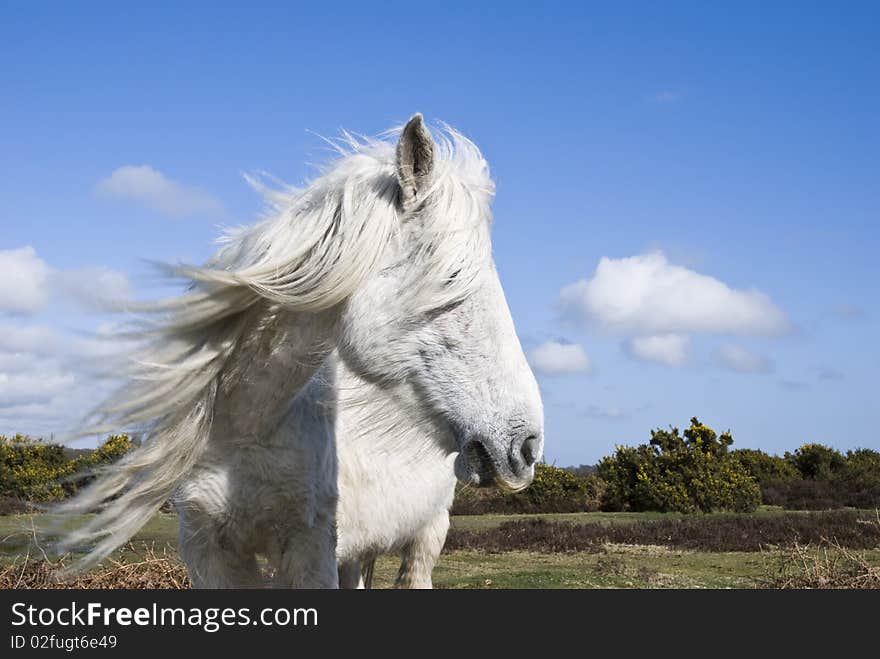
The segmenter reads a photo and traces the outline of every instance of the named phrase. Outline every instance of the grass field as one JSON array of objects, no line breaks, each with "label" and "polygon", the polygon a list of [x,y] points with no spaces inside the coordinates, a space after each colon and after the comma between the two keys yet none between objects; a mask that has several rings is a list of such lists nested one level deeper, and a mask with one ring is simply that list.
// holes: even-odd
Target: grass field
[{"label": "grass field", "polygon": [[[757,578],[763,574],[762,556],[754,553],[719,553],[674,551],[651,546],[608,545],[602,553],[574,553],[556,554],[518,551],[493,554],[471,551],[456,551],[443,554],[434,573],[435,586],[441,588],[728,588],[754,588]],[[376,566],[375,587],[390,587],[398,564],[393,557],[382,557]]]},{"label": "grass field", "polygon": [[[434,574],[435,586],[443,588],[755,588],[776,568],[783,550],[751,551],[693,551],[646,544],[604,544],[590,551],[559,552],[454,550],[443,553]],[[554,522],[609,525],[628,524],[641,521],[678,520],[686,516],[652,513],[581,513],[532,516],[516,515],[461,516],[453,518],[453,531],[475,534],[487,533],[507,522],[541,518]],[[34,529],[51,520],[45,516],[13,515],[0,518],[0,564],[18,563],[26,556],[40,558],[39,549],[33,545]],[[177,535],[177,517],[173,514],[160,513],[146,525],[134,540],[135,545],[148,545],[161,552],[167,549],[173,556]],[[390,587],[398,565],[396,557],[387,556],[378,559],[374,587]],[[870,565],[880,567],[880,548],[859,550],[856,554]],[[760,518],[773,518],[781,512],[763,508],[754,515]],[[716,516],[702,515],[698,519],[709,520]]]}]

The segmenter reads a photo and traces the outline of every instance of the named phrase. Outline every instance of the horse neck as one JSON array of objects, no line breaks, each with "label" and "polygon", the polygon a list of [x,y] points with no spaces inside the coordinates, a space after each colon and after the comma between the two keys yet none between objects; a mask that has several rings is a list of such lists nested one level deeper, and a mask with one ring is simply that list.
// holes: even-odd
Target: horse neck
[{"label": "horse neck", "polygon": [[276,428],[296,395],[305,387],[335,346],[341,310],[338,306],[318,313],[289,312],[267,303],[254,312],[230,361],[222,376],[215,415],[214,427],[234,441],[256,442],[265,441]]},{"label": "horse neck", "polygon": [[417,465],[435,457],[443,461],[451,450],[455,450],[454,445],[446,441],[446,428],[437,421],[406,383],[381,385],[362,378],[346,365],[343,359],[335,353],[326,365],[333,370],[331,381],[335,383],[334,392],[324,392],[324,398],[333,397],[337,416],[337,436],[341,462],[350,459],[359,461],[389,458],[393,463]]},{"label": "horse neck", "polygon": [[336,412],[335,421],[338,464],[337,553],[342,560],[354,560],[364,553],[393,551],[451,505],[455,484],[453,461],[455,455],[443,440],[443,433],[422,405],[416,405],[403,386],[381,386],[358,377],[339,359],[327,360],[333,372],[323,381],[336,383],[331,387],[310,387],[314,394],[310,405],[323,400],[332,404]]}]

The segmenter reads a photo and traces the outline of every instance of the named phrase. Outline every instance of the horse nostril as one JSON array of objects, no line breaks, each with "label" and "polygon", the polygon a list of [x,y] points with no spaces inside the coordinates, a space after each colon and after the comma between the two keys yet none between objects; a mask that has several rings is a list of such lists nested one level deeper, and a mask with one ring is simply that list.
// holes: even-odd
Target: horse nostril
[{"label": "horse nostril", "polygon": [[520,450],[523,460],[528,467],[530,467],[537,461],[540,456],[540,442],[537,435],[530,435],[523,443]]}]

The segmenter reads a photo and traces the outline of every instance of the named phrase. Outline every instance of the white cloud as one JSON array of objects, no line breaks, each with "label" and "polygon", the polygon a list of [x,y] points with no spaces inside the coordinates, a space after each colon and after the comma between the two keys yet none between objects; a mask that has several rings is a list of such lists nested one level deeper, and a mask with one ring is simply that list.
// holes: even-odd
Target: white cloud
[{"label": "white cloud", "polygon": [[36,355],[31,353],[21,352],[4,352],[0,351],[0,373],[12,374],[16,373],[37,372],[54,372],[60,369],[61,365],[60,361],[53,356]]},{"label": "white cloud", "polygon": [[0,312],[5,311],[15,313],[33,313],[44,307],[48,300],[48,289],[47,284],[52,271],[46,263],[38,257],[33,247],[27,246],[17,249],[0,251]]},{"label": "white cloud", "polygon": [[0,435],[21,432],[35,436],[67,433],[77,426],[84,415],[115,385],[114,381],[94,378],[92,373],[96,367],[106,369],[110,363],[108,350],[100,354],[93,347],[91,351],[83,351],[84,339],[76,336],[63,336],[46,327],[2,325],[0,329]]},{"label": "white cloud", "polygon": [[772,369],[772,363],[765,357],[752,352],[743,346],[732,344],[723,344],[715,351],[714,355],[718,364],[729,370],[746,373],[769,373]]},{"label": "white cloud", "polygon": [[[0,323],[0,435],[20,432],[40,436],[69,430],[77,425],[79,419],[100,400],[111,385],[110,381],[100,381],[92,377],[98,369],[111,370],[114,358],[128,346],[126,342],[100,329],[98,337],[59,333],[49,327],[10,320]],[[58,301],[97,303],[127,298],[132,290],[125,274],[105,268],[88,268],[64,270],[53,269],[40,258],[31,246],[0,252],[0,314],[34,314],[51,304],[55,309]],[[74,386],[87,381],[89,386]]]},{"label": "white cloud", "polygon": [[73,373],[60,371],[46,373],[24,372],[12,373],[0,373],[0,411],[9,407],[49,402],[56,396],[62,393],[73,385],[75,378]]},{"label": "white cloud", "polygon": [[123,334],[130,329],[119,323],[104,323],[98,327],[96,332],[88,335],[81,335],[69,340],[68,352],[76,357],[77,363],[99,360],[100,368],[106,368],[109,359],[116,363],[120,358],[124,358],[137,348],[138,342],[130,337]]},{"label": "white cloud", "polygon": [[4,324],[0,326],[0,418],[7,416],[9,410],[23,408],[32,409],[36,406],[48,404],[57,396],[70,388],[74,380],[74,374],[62,366],[56,355],[59,344],[57,335],[52,329],[42,326],[24,326]]},{"label": "white cloud", "polygon": [[111,359],[128,346],[126,342],[108,335],[110,328],[99,328],[99,337],[59,333],[47,326],[26,323],[14,316],[37,313],[60,300],[71,299],[78,302],[95,302],[124,298],[130,295],[131,287],[125,274],[105,268],[55,270],[43,261],[32,247],[0,251],[0,312],[14,315],[0,324],[0,435],[21,432],[39,437],[76,428],[79,419],[101,399],[113,383],[91,377],[96,368],[109,370]]},{"label": "white cloud", "polygon": [[103,267],[92,267],[64,270],[54,269],[39,257],[32,246],[0,251],[0,313],[33,314],[45,308],[53,298],[60,296],[64,299],[71,299],[83,305],[92,306],[128,298],[133,290],[127,277],[124,273]]},{"label": "white cloud", "polygon": [[763,335],[781,334],[791,328],[786,316],[767,295],[755,289],[743,290],[732,288],[717,279],[670,263],[661,251],[647,254],[618,259],[602,257],[592,278],[578,281],[564,288],[559,296],[563,312],[607,332],[640,335],[705,333]]},{"label": "white cloud", "polygon": [[44,402],[19,404],[6,406],[0,406],[0,435],[12,436],[19,433],[35,437],[46,437],[52,435],[54,430],[60,430],[63,426],[57,425],[69,419],[65,408],[57,403],[57,399]]},{"label": "white cloud", "polygon": [[582,373],[589,373],[592,369],[591,361],[582,347],[578,344],[548,341],[534,349],[529,356],[529,361],[536,372],[545,375],[564,375]]},{"label": "white cloud", "polygon": [[98,182],[95,187],[95,194],[104,198],[135,201],[143,204],[149,208],[167,216],[178,217],[218,213],[222,212],[222,205],[216,198],[205,192],[196,188],[184,185],[169,178],[164,174],[148,165],[134,166],[129,165],[118,168],[107,177]]},{"label": "white cloud", "polygon": [[[28,353],[16,352],[4,352],[0,351],[0,373],[12,373],[30,370],[36,360],[34,355]],[[3,328],[0,328],[0,332],[2,332]]]},{"label": "white cloud", "polygon": [[581,415],[594,418],[613,419],[620,419],[626,416],[623,410],[616,406],[603,407],[596,405],[589,405],[581,410]]},{"label": "white cloud", "polygon": [[103,267],[89,267],[60,272],[53,277],[53,289],[65,293],[66,297],[88,308],[99,308],[111,302],[124,300],[130,298],[133,290],[129,279],[124,273]]},{"label": "white cloud", "polygon": [[628,353],[635,359],[660,363],[671,366],[682,366],[687,360],[687,350],[689,343],[689,339],[686,335],[671,334],[634,337],[626,342],[625,346]]},{"label": "white cloud", "polygon": [[46,326],[26,326],[10,324],[1,324],[0,329],[0,352],[14,354],[49,355],[53,353],[57,344],[55,331]]}]

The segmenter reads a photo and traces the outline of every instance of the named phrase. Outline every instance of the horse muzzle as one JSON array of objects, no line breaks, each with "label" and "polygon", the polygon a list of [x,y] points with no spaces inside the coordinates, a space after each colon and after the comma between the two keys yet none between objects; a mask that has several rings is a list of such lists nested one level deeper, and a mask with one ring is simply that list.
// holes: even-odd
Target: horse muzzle
[{"label": "horse muzzle", "polygon": [[502,443],[481,437],[472,438],[464,443],[455,462],[455,475],[460,481],[479,487],[487,487],[495,485],[510,491],[519,491],[528,486],[534,478],[534,465],[543,455],[543,441],[542,434],[537,432],[524,432]]}]

